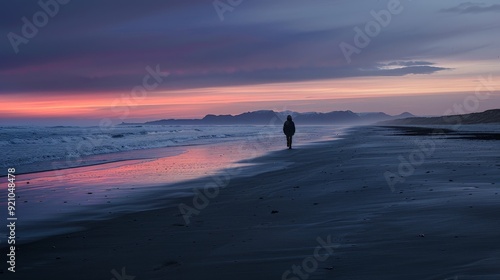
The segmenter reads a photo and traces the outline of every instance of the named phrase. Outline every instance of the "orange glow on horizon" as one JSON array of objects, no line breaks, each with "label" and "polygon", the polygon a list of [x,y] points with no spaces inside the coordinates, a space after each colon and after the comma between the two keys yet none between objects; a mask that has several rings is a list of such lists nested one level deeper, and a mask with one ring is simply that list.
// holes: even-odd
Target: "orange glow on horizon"
[{"label": "orange glow on horizon", "polygon": [[18,95],[7,96],[4,100],[4,105],[1,111],[0,116],[13,117],[67,117],[100,118],[124,114],[128,107],[127,116],[135,118],[164,118],[167,108],[170,117],[201,116],[208,113],[222,114],[226,112],[216,112],[202,111],[210,105],[219,105],[252,102],[265,102],[274,101],[278,102],[293,101],[335,100],[361,98],[376,98],[383,97],[473,92],[478,84],[477,78],[465,77],[460,78],[443,75],[412,75],[403,77],[370,77],[298,82],[280,83],[256,85],[234,86],[152,92],[142,100],[133,99],[128,93],[115,93],[109,92],[101,94],[93,93],[86,95],[85,93],[66,96],[60,94],[48,95],[41,95],[27,94],[21,100]]}]

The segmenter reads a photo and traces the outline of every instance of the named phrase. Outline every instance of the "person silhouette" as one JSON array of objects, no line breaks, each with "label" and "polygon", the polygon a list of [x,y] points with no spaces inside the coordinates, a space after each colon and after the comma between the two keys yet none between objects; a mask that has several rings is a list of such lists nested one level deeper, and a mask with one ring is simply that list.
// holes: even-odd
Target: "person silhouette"
[{"label": "person silhouette", "polygon": [[290,114],[287,117],[287,122],[286,120],[283,126],[283,131],[286,136],[287,142],[287,147],[290,149],[292,149],[292,136],[294,135],[295,131],[295,125]]}]

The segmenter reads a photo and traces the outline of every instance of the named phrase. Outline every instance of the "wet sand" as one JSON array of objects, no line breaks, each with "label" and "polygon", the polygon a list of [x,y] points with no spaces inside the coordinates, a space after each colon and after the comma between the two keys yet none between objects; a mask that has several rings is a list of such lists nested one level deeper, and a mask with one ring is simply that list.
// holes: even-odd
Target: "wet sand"
[{"label": "wet sand", "polygon": [[[172,199],[157,197],[156,204],[164,203],[164,208],[130,214],[106,221],[84,224],[89,229],[18,246],[17,273],[12,274],[3,267],[2,279],[127,279],[126,275],[144,279],[499,279],[500,245],[498,238],[500,231],[500,197],[498,187],[500,176],[500,161],[497,141],[468,140],[426,135],[403,135],[393,128],[375,127],[354,128],[344,139],[288,150],[280,150],[252,161],[264,167],[277,162],[290,163],[253,177],[237,172],[218,178],[225,181],[224,186],[199,210],[192,197]],[[188,224],[179,210],[179,203],[198,209],[199,213],[191,215]],[[200,189],[216,179],[207,178],[183,183]]]}]

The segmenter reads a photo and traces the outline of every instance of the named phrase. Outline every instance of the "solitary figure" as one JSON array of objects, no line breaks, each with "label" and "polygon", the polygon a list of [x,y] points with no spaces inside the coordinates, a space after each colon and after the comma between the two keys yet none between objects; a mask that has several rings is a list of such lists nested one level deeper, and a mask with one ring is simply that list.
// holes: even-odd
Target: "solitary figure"
[{"label": "solitary figure", "polygon": [[283,131],[286,136],[287,142],[287,147],[290,149],[292,149],[292,136],[294,135],[295,131],[295,125],[293,121],[292,122],[292,118],[289,114],[287,117],[287,122],[286,120],[283,126]]}]

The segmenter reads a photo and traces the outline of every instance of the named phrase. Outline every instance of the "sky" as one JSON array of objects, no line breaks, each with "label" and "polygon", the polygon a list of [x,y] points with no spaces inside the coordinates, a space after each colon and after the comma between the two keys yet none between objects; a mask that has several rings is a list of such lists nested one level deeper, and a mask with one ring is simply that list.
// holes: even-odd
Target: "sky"
[{"label": "sky", "polygon": [[145,121],[168,118],[198,118],[208,114],[233,114],[264,109],[279,111],[292,110],[298,112],[348,110],[356,112],[385,112],[391,114],[410,112],[417,115],[436,115],[477,112],[500,107],[500,35],[500,5],[499,1],[413,0],[272,0],[142,0],[42,0],[38,1],[8,0],[0,3],[0,96],[3,104],[0,109],[0,125],[24,125],[36,124],[67,125],[74,124],[97,125],[104,120],[116,123]]}]

